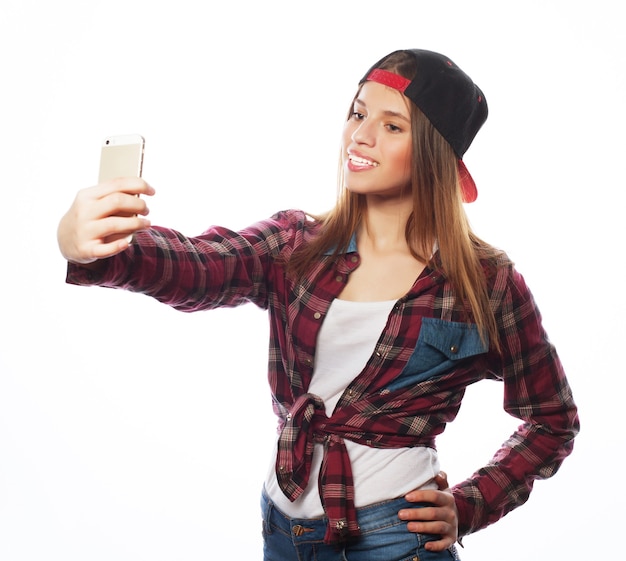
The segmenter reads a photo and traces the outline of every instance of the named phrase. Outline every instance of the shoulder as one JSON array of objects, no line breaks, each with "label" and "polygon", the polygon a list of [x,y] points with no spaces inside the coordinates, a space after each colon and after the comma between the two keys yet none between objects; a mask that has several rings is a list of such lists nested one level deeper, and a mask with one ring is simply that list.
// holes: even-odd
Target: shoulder
[{"label": "shoulder", "polygon": [[315,233],[320,228],[321,224],[318,220],[300,209],[289,209],[287,210],[281,210],[264,222],[269,225],[282,230],[289,229],[298,231]]},{"label": "shoulder", "polygon": [[487,287],[491,306],[497,316],[507,311],[519,313],[523,315],[535,310],[536,304],[533,295],[524,278],[506,254],[502,252],[500,256],[488,262],[486,266]]},{"label": "shoulder", "polygon": [[281,210],[268,218],[260,221],[244,229],[243,232],[257,232],[260,234],[280,234],[288,236],[307,236],[315,234],[321,226],[320,222],[303,211],[297,209]]},{"label": "shoulder", "polygon": [[238,233],[249,239],[256,239],[270,246],[276,254],[286,250],[290,252],[288,248],[292,251],[307,242],[318,233],[321,226],[320,222],[303,211],[296,209],[281,210],[268,218],[251,225]]}]

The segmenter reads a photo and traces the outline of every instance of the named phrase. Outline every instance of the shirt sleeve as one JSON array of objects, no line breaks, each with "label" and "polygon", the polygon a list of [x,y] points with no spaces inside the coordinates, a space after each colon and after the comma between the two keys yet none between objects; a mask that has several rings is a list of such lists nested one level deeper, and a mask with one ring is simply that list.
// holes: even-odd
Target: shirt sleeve
[{"label": "shirt sleeve", "polygon": [[66,281],[71,284],[101,286],[128,290],[150,296],[181,311],[189,312],[252,302],[262,308],[267,308],[268,293],[275,278],[281,256],[293,251],[306,235],[308,224],[305,214],[299,211],[283,211],[266,220],[238,232],[215,226],[196,237],[187,237],[174,230],[158,227],[137,233],[132,244],[125,252],[103,261],[101,269],[95,270],[69,263]]},{"label": "shirt sleeve", "polygon": [[573,440],[579,429],[578,412],[561,363],[542,326],[541,316],[521,275],[511,268],[504,281],[496,317],[499,326],[501,355],[491,354],[492,375],[504,381],[504,410],[523,421],[518,429],[502,446],[487,465],[452,489],[459,514],[459,535],[463,536],[485,527],[527,501],[535,480],[548,478],[555,474],[573,448]]}]

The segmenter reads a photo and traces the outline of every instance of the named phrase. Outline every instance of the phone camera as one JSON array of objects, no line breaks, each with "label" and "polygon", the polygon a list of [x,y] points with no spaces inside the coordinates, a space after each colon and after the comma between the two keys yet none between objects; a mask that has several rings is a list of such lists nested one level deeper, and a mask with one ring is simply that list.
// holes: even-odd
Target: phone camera
[{"label": "phone camera", "polygon": [[110,142],[109,140],[106,140],[105,144],[106,143],[107,146]]}]

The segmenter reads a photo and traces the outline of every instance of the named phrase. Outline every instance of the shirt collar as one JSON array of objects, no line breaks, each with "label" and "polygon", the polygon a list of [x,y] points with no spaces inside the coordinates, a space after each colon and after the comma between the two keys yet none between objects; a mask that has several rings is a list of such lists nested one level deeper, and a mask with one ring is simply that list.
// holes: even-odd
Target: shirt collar
[{"label": "shirt collar", "polygon": [[[354,253],[358,251],[357,247],[356,238],[356,233],[354,233],[351,238],[345,253]],[[331,255],[335,252],[336,246],[334,246],[325,251],[324,255]]]}]

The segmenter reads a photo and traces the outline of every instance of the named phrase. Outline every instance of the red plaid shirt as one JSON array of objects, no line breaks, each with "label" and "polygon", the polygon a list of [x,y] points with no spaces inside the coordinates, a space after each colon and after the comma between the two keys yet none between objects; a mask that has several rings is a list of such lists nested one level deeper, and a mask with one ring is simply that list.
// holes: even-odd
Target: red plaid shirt
[{"label": "red plaid shirt", "polygon": [[333,299],[338,296],[361,259],[354,244],[335,260],[328,256],[313,264],[306,277],[297,282],[286,276],[282,261],[314,235],[318,226],[299,211],[286,211],[237,233],[216,226],[191,239],[171,230],[158,227],[138,234],[129,250],[107,261],[105,270],[96,274],[85,268],[69,265],[67,281],[76,284],[96,284],[144,293],[180,310],[189,312],[252,302],[270,313],[269,382],[281,430],[276,465],[278,481],[285,495],[294,501],[307,487],[314,442],[324,442],[324,459],[320,475],[320,494],[329,522],[326,541],[335,541],[358,534],[350,462],[343,439],[374,447],[435,446],[435,437],[456,417],[466,386],[486,378],[504,381],[504,409],[523,423],[486,466],[452,489],[459,512],[459,535],[469,534],[495,521],[526,500],[536,479],[552,476],[571,451],[578,428],[577,410],[560,362],[541,325],[541,317],[522,278],[506,260],[488,269],[490,298],[500,332],[502,354],[485,349],[475,326],[467,323],[463,312],[456,304],[451,286],[437,266],[425,269],[408,294],[398,300],[366,366],[346,390],[332,415],[327,418],[320,398],[307,392],[313,371],[317,334]]}]

